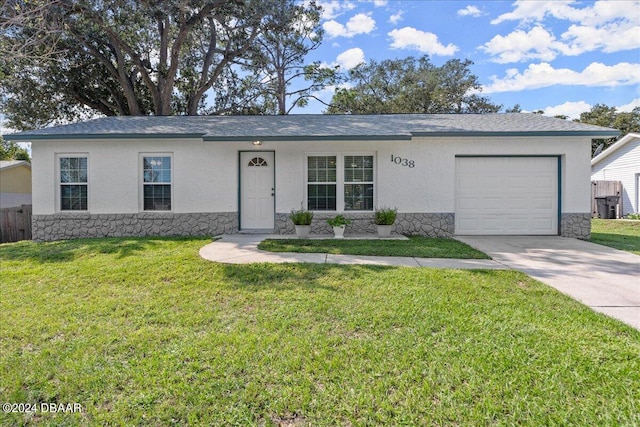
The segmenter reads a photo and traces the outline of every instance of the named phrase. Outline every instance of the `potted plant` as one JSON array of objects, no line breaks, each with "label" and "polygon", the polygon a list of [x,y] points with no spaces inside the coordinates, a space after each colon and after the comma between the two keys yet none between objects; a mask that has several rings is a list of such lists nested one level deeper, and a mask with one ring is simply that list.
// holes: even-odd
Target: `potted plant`
[{"label": "potted plant", "polygon": [[344,238],[344,232],[346,225],[350,225],[351,221],[347,219],[342,215],[338,215],[334,217],[327,220],[327,223],[333,228],[334,234],[334,238],[339,239]]},{"label": "potted plant", "polygon": [[313,217],[313,212],[308,211],[303,208],[299,210],[292,210],[289,217],[294,224],[296,230],[296,234],[298,238],[307,238],[310,232],[311,224]]},{"label": "potted plant", "polygon": [[375,213],[374,221],[377,227],[377,232],[379,237],[389,237],[391,232],[391,228],[395,221],[397,216],[397,208],[391,208],[383,207],[376,210]]}]

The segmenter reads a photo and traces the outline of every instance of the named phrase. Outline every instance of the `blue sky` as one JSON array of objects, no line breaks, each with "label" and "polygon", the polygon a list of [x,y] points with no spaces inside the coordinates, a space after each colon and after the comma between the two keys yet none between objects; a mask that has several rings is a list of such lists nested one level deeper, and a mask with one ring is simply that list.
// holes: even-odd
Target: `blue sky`
[{"label": "blue sky", "polygon": [[[433,63],[440,65],[452,58],[471,59],[474,63],[471,69],[483,86],[483,94],[507,109],[518,103],[524,111],[544,110],[547,115],[565,114],[573,118],[600,102],[626,112],[640,105],[640,1],[615,0],[611,1],[544,1],[540,0],[510,1],[477,1],[341,0],[337,1],[317,0],[324,9],[321,24],[325,32],[323,45],[308,56],[308,61],[318,61],[348,69],[363,61],[428,55]],[[313,101],[307,108],[296,109],[293,113],[321,113],[326,107]],[[326,102],[331,99],[332,87],[319,94]]]}]

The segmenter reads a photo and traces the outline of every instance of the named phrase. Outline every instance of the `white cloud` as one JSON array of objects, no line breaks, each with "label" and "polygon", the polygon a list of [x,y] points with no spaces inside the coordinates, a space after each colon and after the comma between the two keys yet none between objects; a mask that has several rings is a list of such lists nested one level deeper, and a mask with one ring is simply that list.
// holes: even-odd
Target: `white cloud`
[{"label": "white cloud", "polygon": [[469,5],[466,8],[458,10],[456,15],[463,16],[468,16],[477,17],[481,15],[481,11],[475,6]]},{"label": "white cloud", "polygon": [[548,63],[543,62],[539,64],[531,64],[521,73],[516,69],[508,69],[503,78],[491,77],[492,83],[484,87],[482,93],[515,92],[552,86],[556,85],[602,87],[609,87],[640,84],[640,64],[621,63],[610,66],[596,62],[589,65],[580,72],[565,68],[555,69]]},{"label": "white cloud", "polygon": [[[590,111],[593,106],[585,101],[579,101],[575,102],[566,102],[560,105],[554,106],[548,106],[542,109],[545,116],[552,116],[563,115],[568,116],[571,120],[579,118],[581,113]],[[636,98],[627,104],[616,107],[617,111],[622,112],[629,112],[634,108],[640,106],[640,98]]]},{"label": "white cloud", "polygon": [[401,10],[389,17],[389,22],[394,25],[403,20],[402,16],[404,13],[405,12]]},{"label": "white cloud", "polygon": [[383,7],[387,5],[388,1],[389,0],[372,0],[373,4],[374,2],[375,7]]},{"label": "white cloud", "polygon": [[359,34],[367,34],[371,32],[376,28],[375,21],[369,14],[360,13],[350,18],[345,25],[333,20],[328,21],[323,24],[323,28],[330,38],[341,37],[352,37]]},{"label": "white cloud", "polygon": [[574,8],[572,4],[581,4],[575,0],[567,1],[548,0],[544,1],[517,0],[513,3],[514,11],[506,13],[491,21],[492,24],[498,24],[507,21],[514,20],[523,23],[540,22],[549,16],[557,19],[580,23],[586,25],[598,25],[618,19],[628,20],[636,23],[640,22],[640,14],[631,12],[640,9],[640,1],[614,1],[604,0],[596,1],[593,5],[582,8]]},{"label": "white cloud", "polygon": [[343,69],[351,69],[364,62],[365,60],[365,56],[363,50],[357,47],[346,50],[336,57],[336,63]]},{"label": "white cloud", "polygon": [[623,105],[617,107],[617,110],[621,112],[631,112],[634,108],[639,107],[640,107],[640,98],[635,98],[637,99],[633,99],[630,103]]},{"label": "white cloud", "polygon": [[322,19],[328,20],[333,19],[350,10],[353,10],[356,6],[354,2],[348,1],[335,0],[329,1],[323,1],[321,0],[316,3],[322,7]]},{"label": "white cloud", "polygon": [[[494,56],[493,61],[501,63],[523,61],[533,59],[550,61],[560,54],[574,56],[587,52],[600,50],[607,53],[640,48],[640,13],[633,13],[629,11],[640,10],[640,1],[598,1],[589,6],[580,9],[573,7],[574,1],[515,1],[513,11],[502,15],[492,21],[493,25],[512,20],[519,21],[521,25],[535,24],[534,28],[527,32],[519,29],[505,36],[498,35],[480,48]],[[549,17],[574,23],[561,34],[559,39],[551,32],[543,28],[543,21]]]},{"label": "white cloud", "polygon": [[398,49],[414,49],[426,54],[445,56],[452,56],[459,48],[453,44],[449,44],[445,46],[438,41],[438,36],[432,33],[419,30],[412,27],[405,27],[401,29],[395,29],[387,34],[393,39],[391,47]]},{"label": "white cloud", "polygon": [[597,50],[601,50],[607,53],[640,48],[640,27],[629,22],[615,22],[596,27],[581,25],[572,25],[561,37],[565,43],[568,54],[577,55],[586,52]]},{"label": "white cloud", "polygon": [[492,61],[500,63],[509,63],[527,60],[537,60],[550,61],[555,59],[559,50],[564,50],[562,44],[557,41],[553,35],[540,26],[536,26],[528,32],[517,30],[505,36],[497,35],[479,48],[483,50],[494,57]]},{"label": "white cloud", "polygon": [[560,54],[571,56],[576,56],[586,52],[601,50],[607,53],[640,48],[640,27],[624,23],[612,23],[599,27],[593,27],[573,25],[561,35],[561,40],[557,40],[554,35],[538,24],[527,32],[519,29],[505,36],[497,35],[479,48],[493,57],[492,61],[499,63],[508,63],[532,60],[552,61]]},{"label": "white cloud", "polygon": [[579,118],[580,114],[587,111],[590,111],[592,107],[591,105],[584,101],[578,101],[576,102],[566,102],[560,105],[554,106],[548,106],[545,108],[543,108],[545,116],[550,116],[552,117],[560,115],[568,116],[570,120]]},{"label": "white cloud", "polygon": [[361,63],[365,62],[365,56],[363,51],[361,48],[356,47],[347,50],[339,54],[336,58],[336,60],[330,63],[324,62],[320,63],[321,67],[332,68],[338,66],[343,70],[348,70],[354,68]]}]

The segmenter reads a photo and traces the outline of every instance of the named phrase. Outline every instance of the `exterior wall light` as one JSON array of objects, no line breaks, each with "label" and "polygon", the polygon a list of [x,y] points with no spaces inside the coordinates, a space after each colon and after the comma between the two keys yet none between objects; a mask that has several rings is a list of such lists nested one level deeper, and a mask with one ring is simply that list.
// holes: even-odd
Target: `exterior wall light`
[{"label": "exterior wall light", "polygon": [[255,146],[260,146],[262,145],[262,141],[260,140],[255,140],[251,143]]}]

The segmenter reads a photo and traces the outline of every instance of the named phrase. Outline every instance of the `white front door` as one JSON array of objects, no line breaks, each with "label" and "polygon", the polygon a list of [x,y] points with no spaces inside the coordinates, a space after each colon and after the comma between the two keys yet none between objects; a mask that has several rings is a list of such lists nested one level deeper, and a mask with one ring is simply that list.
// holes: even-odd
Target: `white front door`
[{"label": "white front door", "polygon": [[240,152],[240,208],[241,212],[240,219],[240,229],[274,229],[274,203],[275,199],[274,174],[274,152]]}]

